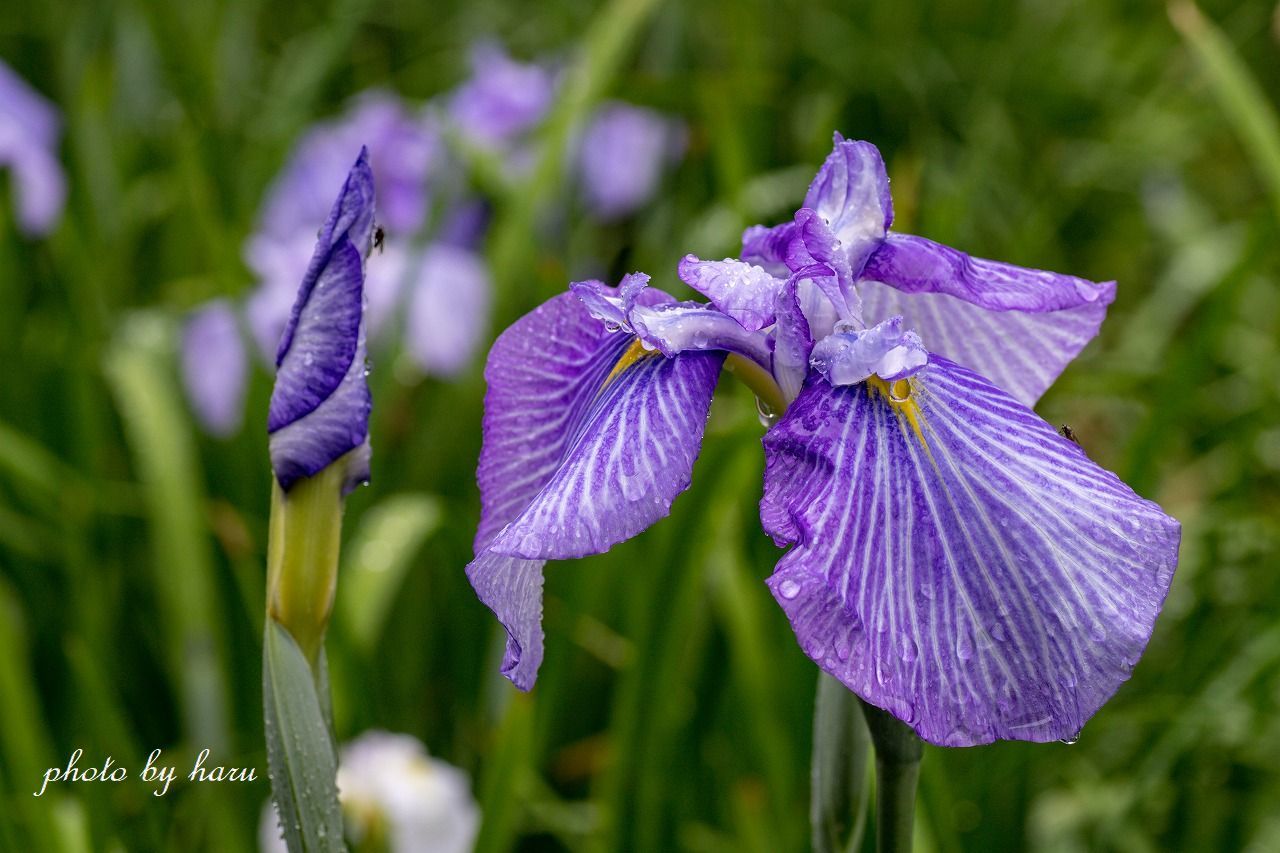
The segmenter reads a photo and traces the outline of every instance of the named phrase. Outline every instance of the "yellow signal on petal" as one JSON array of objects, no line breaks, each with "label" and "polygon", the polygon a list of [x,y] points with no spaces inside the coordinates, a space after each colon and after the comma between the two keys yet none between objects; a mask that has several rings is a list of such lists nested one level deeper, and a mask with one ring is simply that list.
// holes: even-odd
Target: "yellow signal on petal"
[{"label": "yellow signal on petal", "polygon": [[624,352],[602,384],[601,389],[607,387],[619,374],[632,365],[644,358],[661,354],[657,349],[645,349],[641,340],[637,337]]},{"label": "yellow signal on petal", "polygon": [[866,380],[868,387],[885,399],[899,416],[905,419],[924,448],[929,449],[921,425],[922,415],[918,404],[913,398],[914,389],[910,379],[901,379],[889,383],[875,374]]}]

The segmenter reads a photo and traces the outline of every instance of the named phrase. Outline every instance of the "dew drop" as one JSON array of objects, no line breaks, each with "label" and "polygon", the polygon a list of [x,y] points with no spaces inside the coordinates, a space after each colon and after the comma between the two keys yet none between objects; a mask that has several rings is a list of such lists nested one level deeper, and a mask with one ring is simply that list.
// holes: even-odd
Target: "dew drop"
[{"label": "dew drop", "polygon": [[770,428],[777,422],[779,415],[766,403],[757,397],[756,402],[757,415],[762,426],[766,428]]},{"label": "dew drop", "polygon": [[900,652],[902,660],[909,663],[915,661],[918,656],[918,647],[913,639],[908,637],[903,640]]},{"label": "dew drop", "polygon": [[791,580],[784,580],[778,587],[779,594],[786,600],[792,600],[797,596],[800,590],[799,584]]},{"label": "dew drop", "polygon": [[1075,734],[1069,737],[1061,739],[1059,742],[1065,745],[1074,745],[1079,741],[1080,733],[1076,732]]},{"label": "dew drop", "polygon": [[851,652],[851,645],[846,639],[842,638],[837,640],[834,648],[837,659],[841,661],[847,661]]}]

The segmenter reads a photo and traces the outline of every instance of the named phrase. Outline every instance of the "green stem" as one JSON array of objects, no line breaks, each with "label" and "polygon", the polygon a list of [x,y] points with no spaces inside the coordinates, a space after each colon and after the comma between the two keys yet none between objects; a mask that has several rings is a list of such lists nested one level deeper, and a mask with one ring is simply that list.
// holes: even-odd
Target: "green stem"
[{"label": "green stem", "polygon": [[859,849],[865,826],[868,789],[867,766],[870,744],[867,727],[860,711],[858,698],[840,682],[826,673],[820,673],[815,701],[811,783],[811,809],[812,850],[816,853],[842,853]]},{"label": "green stem", "polygon": [[299,645],[313,672],[317,673],[319,654],[333,605],[337,579],[343,505],[342,488],[347,468],[344,459],[339,459],[311,478],[301,479],[286,493],[273,478],[272,506],[269,535],[267,609],[269,617],[285,628]]},{"label": "green stem", "polygon": [[923,743],[910,728],[887,712],[863,701],[863,710],[876,752],[877,802],[877,853],[911,853],[916,794]]},{"label": "green stem", "polygon": [[730,354],[725,361],[725,370],[732,374],[751,390],[763,406],[775,415],[781,415],[787,407],[787,402],[781,390],[771,374],[751,360],[736,354]]}]

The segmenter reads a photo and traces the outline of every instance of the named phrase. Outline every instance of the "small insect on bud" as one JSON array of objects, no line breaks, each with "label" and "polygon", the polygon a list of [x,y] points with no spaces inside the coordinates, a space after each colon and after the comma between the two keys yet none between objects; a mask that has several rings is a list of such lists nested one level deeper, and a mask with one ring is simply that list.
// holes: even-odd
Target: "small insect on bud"
[{"label": "small insect on bud", "polygon": [[385,242],[385,230],[379,225],[375,227],[373,237],[373,247],[377,249],[381,255],[384,248]]},{"label": "small insect on bud", "polygon": [[1074,443],[1078,446],[1082,446],[1080,441],[1071,427],[1065,424],[1062,424],[1059,429],[1059,434],[1070,441]]}]

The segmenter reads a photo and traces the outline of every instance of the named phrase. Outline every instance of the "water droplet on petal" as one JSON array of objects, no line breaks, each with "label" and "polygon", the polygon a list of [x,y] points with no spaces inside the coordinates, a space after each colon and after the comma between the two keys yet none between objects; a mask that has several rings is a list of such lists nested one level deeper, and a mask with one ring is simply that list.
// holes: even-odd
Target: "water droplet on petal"
[{"label": "water droplet on petal", "polygon": [[791,580],[784,580],[778,587],[779,594],[786,600],[793,600],[798,594],[800,590],[799,584]]}]

